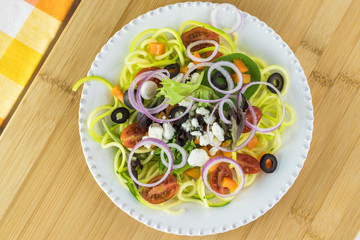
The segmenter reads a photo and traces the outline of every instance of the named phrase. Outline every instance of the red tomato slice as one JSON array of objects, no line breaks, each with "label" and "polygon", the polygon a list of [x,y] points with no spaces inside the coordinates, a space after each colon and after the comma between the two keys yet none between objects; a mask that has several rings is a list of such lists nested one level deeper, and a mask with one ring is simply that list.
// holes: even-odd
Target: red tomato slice
[{"label": "red tomato slice", "polygon": [[253,174],[259,172],[261,168],[260,169],[260,165],[257,159],[253,157],[246,154],[243,154],[237,153],[237,158],[236,160],[239,164],[243,170],[245,174]]},{"label": "red tomato slice", "polygon": [[[153,71],[158,69],[160,68],[154,67],[147,67],[149,68],[145,68],[141,70],[136,74],[134,78],[135,78],[142,73],[148,71]],[[155,82],[158,86],[159,88],[160,84],[161,80],[160,80],[156,78],[152,78],[148,80],[151,81]],[[137,86],[139,84],[138,82]]]},{"label": "red tomato slice", "polygon": [[[152,187],[144,187],[142,190],[142,197],[147,201],[153,204],[157,204],[162,203],[174,197],[177,192],[179,188],[176,177],[172,175],[169,175],[163,182],[156,186]],[[157,181],[163,177],[163,175],[160,175],[155,177],[148,182],[149,183],[153,183]]]},{"label": "red tomato slice", "polygon": [[227,165],[227,164],[222,162],[217,166],[215,170],[210,173],[210,185],[213,190],[221,194],[226,194],[230,193],[230,192],[229,188],[225,187],[222,186],[222,182],[224,177],[232,178],[232,174],[231,170]]},{"label": "red tomato slice", "polygon": [[[181,38],[185,47],[186,47],[191,43],[200,40],[213,40],[219,43],[220,39],[219,34],[213,32],[204,28],[200,27],[196,27],[186,32],[181,35]],[[213,46],[212,44],[201,44],[192,48],[191,51],[196,51],[206,47]]]},{"label": "red tomato slice", "polygon": [[[255,106],[252,106],[255,112],[256,117],[257,119],[257,121],[256,125],[258,124],[262,116],[262,112],[261,109]],[[253,119],[251,113],[249,109],[247,109],[246,114],[246,120],[252,124],[253,124]],[[249,127],[245,126],[242,132],[243,133],[251,132],[250,131],[251,129]]]},{"label": "red tomato slice", "polygon": [[141,128],[137,123],[133,123],[125,128],[121,133],[120,138],[121,142],[125,147],[129,148],[133,148],[137,143],[141,141],[143,136],[145,136],[147,129],[145,128]]}]

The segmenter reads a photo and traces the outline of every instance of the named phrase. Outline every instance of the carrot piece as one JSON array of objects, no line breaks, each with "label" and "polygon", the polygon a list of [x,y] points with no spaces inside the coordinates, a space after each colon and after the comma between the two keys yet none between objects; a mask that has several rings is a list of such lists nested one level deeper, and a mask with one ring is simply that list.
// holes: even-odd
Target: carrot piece
[{"label": "carrot piece", "polygon": [[248,69],[245,65],[242,60],[238,59],[234,59],[233,63],[234,63],[241,72],[244,73],[248,71]]},{"label": "carrot piece", "polygon": [[200,143],[199,139],[200,140],[199,136],[198,138],[197,136],[194,141],[195,144],[199,145]]},{"label": "carrot piece", "polygon": [[194,178],[198,179],[200,176],[200,169],[196,167],[195,168],[191,168],[184,171],[184,173],[185,173],[191,177]]},{"label": "carrot piece", "polygon": [[[193,55],[194,57],[201,58],[200,54],[196,51],[195,51]],[[194,64],[198,64],[201,62],[194,61],[193,60]],[[200,68],[196,68],[199,69],[204,69],[204,67],[198,67]]]},{"label": "carrot piece", "polygon": [[161,55],[165,53],[165,45],[164,43],[160,43],[152,42],[148,44],[148,49],[149,53],[157,55]]},{"label": "carrot piece", "polygon": [[250,74],[242,74],[243,78],[243,82],[244,84],[249,83],[251,78]]},{"label": "carrot piece", "polygon": [[221,163],[218,163],[214,165],[209,169],[209,172],[213,172],[219,165]]},{"label": "carrot piece", "polygon": [[232,76],[230,77],[232,77],[234,83],[238,83],[239,81],[238,75],[235,73],[230,75]]},{"label": "carrot piece", "polygon": [[227,140],[221,143],[221,147],[228,147],[230,144],[231,140]]},{"label": "carrot piece", "polygon": [[232,152],[222,152],[223,156],[227,157],[232,159]]},{"label": "carrot piece", "polygon": [[180,68],[180,73],[181,73],[185,74],[188,70],[188,67],[186,66],[184,66]]},{"label": "carrot piece", "polygon": [[118,86],[114,86],[112,90],[111,91],[112,95],[117,98],[122,102],[124,102],[123,97],[123,93]]},{"label": "carrot piece", "polygon": [[[243,82],[244,84],[249,83],[251,78],[250,74],[242,74],[243,78]],[[233,80],[234,83],[238,83],[239,81],[238,75],[235,73],[233,74],[231,74],[231,76]]]},{"label": "carrot piece", "polygon": [[248,146],[249,151],[250,150],[255,147],[258,143],[258,138],[255,136],[249,141]]},{"label": "carrot piece", "polygon": [[238,185],[233,179],[226,177],[224,177],[222,181],[222,186],[225,187],[229,188],[231,192],[233,192],[237,189]]}]

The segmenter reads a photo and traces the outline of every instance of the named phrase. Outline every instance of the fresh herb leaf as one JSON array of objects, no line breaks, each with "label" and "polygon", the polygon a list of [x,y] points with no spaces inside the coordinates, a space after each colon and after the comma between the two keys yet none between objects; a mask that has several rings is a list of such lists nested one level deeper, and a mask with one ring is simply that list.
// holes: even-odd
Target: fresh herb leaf
[{"label": "fresh herb leaf", "polygon": [[163,86],[158,89],[159,91],[156,96],[157,97],[164,96],[165,98],[169,98],[169,104],[173,106],[174,105],[180,102],[186,97],[188,96],[197,89],[198,89],[201,84],[202,80],[204,76],[204,70],[199,76],[199,77],[196,83],[194,84],[190,82],[186,83],[178,83],[174,81],[168,79],[162,80],[160,84]]}]

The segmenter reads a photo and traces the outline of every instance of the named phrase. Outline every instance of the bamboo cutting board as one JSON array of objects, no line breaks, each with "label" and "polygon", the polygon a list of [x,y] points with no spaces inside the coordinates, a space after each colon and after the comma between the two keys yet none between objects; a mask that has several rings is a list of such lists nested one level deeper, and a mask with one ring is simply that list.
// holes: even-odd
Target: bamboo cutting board
[{"label": "bamboo cutting board", "polygon": [[[86,74],[96,54],[113,34],[132,19],[152,9],[176,2],[171,0],[136,1],[124,0],[83,0],[80,4],[0,137],[0,239],[57,239],[187,239],[191,238],[162,233],[137,222],[115,206],[98,187],[87,168],[81,148],[78,131],[78,107],[81,92],[72,93],[71,88],[75,82]],[[210,236],[203,238],[216,240],[241,239],[354,239],[360,229],[360,166],[358,159],[360,152],[360,128],[359,124],[360,98],[359,90],[360,84],[360,0],[269,0],[227,1],[261,19],[281,35],[293,50],[300,61],[308,78],[313,98],[315,120],[313,140],[305,165],[294,185],[275,207],[257,220],[241,228],[222,234]]]}]

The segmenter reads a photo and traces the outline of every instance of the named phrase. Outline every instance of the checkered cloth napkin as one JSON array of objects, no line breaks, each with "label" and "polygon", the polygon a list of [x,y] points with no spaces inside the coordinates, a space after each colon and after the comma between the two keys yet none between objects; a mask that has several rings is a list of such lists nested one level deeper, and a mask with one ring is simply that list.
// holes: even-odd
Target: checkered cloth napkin
[{"label": "checkered cloth napkin", "polygon": [[40,61],[50,43],[55,36],[62,22],[65,18],[72,5],[75,0],[0,0],[0,127],[16,101],[21,92],[28,82]]}]

